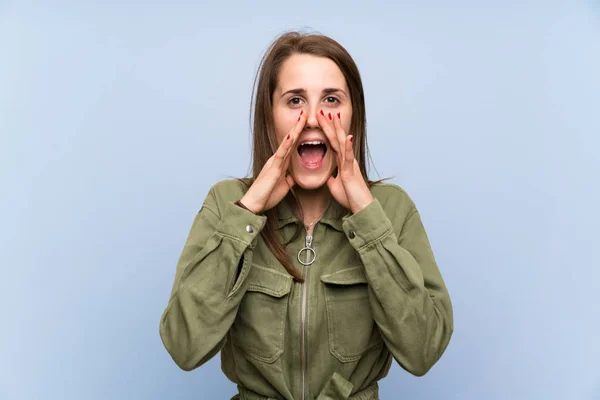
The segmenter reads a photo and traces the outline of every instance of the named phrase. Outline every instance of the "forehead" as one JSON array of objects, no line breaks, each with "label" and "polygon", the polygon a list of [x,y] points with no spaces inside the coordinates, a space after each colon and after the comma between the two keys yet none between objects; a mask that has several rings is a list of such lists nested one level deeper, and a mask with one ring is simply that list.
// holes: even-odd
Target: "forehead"
[{"label": "forehead", "polygon": [[294,54],[287,59],[283,64],[279,73],[279,77],[276,91],[282,92],[293,89],[300,88],[320,90],[324,88],[330,88],[335,87],[346,90],[346,81],[339,67],[330,58],[321,57],[305,54]]}]

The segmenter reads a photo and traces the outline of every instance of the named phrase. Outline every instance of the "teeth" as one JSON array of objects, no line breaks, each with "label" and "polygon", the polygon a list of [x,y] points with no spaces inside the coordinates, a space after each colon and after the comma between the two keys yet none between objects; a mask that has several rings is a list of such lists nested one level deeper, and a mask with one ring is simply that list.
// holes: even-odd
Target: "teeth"
[{"label": "teeth", "polygon": [[324,143],[320,141],[307,141],[309,142],[304,142],[300,145],[317,145],[321,144],[324,145]]}]

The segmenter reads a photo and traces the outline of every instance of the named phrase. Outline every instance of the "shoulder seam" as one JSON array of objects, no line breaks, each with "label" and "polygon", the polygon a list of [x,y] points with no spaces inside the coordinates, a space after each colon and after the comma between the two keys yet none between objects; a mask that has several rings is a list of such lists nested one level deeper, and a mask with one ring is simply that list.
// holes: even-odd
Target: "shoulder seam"
[{"label": "shoulder seam", "polygon": [[406,218],[406,221],[410,220],[414,215],[418,213],[418,209],[414,208],[409,214]]},{"label": "shoulder seam", "polygon": [[199,212],[204,208],[208,210],[213,213],[216,217],[220,219],[219,215],[212,207],[207,205],[208,204],[203,204]]}]

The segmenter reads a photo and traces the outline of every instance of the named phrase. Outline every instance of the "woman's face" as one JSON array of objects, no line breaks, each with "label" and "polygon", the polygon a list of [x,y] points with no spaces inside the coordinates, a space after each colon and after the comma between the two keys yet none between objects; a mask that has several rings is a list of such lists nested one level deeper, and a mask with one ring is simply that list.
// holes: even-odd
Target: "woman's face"
[{"label": "woman's face", "polygon": [[[328,139],[318,123],[317,115],[322,110],[326,117],[330,112],[333,118],[340,112],[342,128],[349,134],[352,109],[350,96],[345,79],[340,69],[331,59],[304,54],[294,54],[285,61],[281,68],[277,86],[273,94],[273,115],[278,144],[280,144],[297,122],[301,111],[307,114],[306,124],[297,141],[288,170],[298,186],[307,190],[320,188],[326,183],[336,166],[336,158]],[[313,144],[302,144],[308,142]]]}]

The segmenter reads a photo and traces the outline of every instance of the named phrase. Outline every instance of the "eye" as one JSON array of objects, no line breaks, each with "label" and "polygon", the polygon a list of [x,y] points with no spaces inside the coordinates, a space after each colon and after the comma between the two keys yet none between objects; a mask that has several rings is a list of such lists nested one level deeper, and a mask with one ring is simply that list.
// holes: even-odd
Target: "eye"
[{"label": "eye", "polygon": [[329,102],[333,103],[338,102],[339,104],[340,100],[338,98],[333,96],[328,96],[330,97],[326,97],[326,101]]},{"label": "eye", "polygon": [[302,99],[299,97],[293,97],[288,100],[288,104],[293,105],[297,105],[301,104]]}]

